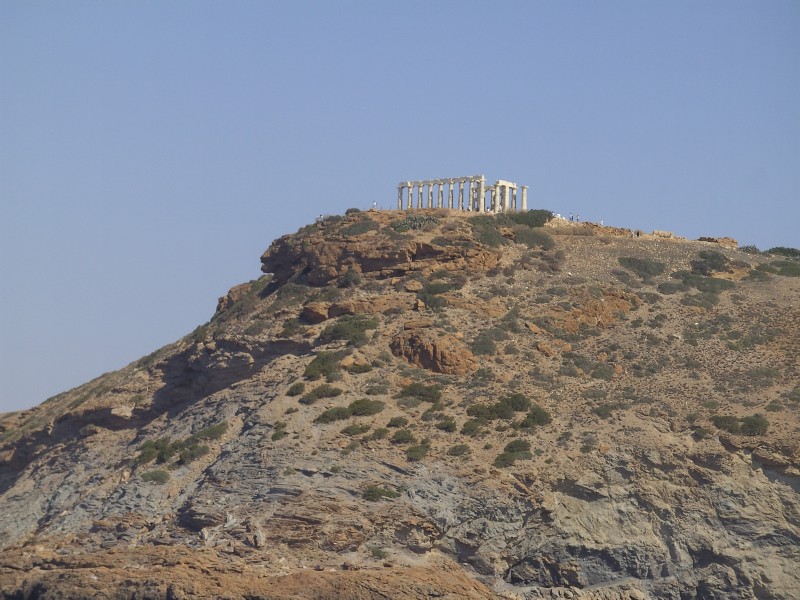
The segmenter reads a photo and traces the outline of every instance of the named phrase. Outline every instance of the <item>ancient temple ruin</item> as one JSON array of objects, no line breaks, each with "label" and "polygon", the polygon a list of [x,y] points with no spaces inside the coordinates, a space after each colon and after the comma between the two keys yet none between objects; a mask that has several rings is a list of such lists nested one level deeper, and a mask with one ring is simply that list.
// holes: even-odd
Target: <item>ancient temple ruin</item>
[{"label": "ancient temple ruin", "polygon": [[[487,186],[484,175],[441,179],[399,182],[398,187],[398,197],[397,206],[398,210],[416,208],[444,208],[480,212],[508,212],[527,211],[527,194],[528,186],[520,186],[521,193],[518,205],[518,187],[516,183],[502,180],[498,180],[492,185]],[[457,202],[455,198],[456,185],[458,192]],[[434,206],[434,194],[438,198]],[[413,203],[416,196],[416,205]]]}]

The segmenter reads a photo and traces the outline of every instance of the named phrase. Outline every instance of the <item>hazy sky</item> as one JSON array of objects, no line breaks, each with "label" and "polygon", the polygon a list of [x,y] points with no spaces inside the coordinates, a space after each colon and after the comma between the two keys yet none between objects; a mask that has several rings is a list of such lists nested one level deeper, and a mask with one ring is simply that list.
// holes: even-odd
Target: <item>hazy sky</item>
[{"label": "hazy sky", "polygon": [[349,207],[394,207],[397,181],[477,174],[529,184],[529,206],[627,227],[671,230],[683,236],[727,235],[762,248],[800,245],[800,1],[522,1],[516,2],[412,1],[165,1],[149,2],[0,0],[0,411],[25,408],[133,360],[191,331],[212,316],[217,298],[234,285],[260,276],[259,256],[275,237],[295,231],[321,213],[342,213]]}]

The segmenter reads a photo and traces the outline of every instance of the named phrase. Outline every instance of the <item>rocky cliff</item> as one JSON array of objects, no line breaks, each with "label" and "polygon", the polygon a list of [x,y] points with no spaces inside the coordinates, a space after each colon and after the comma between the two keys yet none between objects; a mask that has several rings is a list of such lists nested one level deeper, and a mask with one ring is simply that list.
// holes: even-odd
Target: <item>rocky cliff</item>
[{"label": "rocky cliff", "polygon": [[442,209],[408,212],[356,212],[329,218],[275,241],[262,257],[263,277],[230,290],[207,325],[147,357],[24,412],[0,416],[0,587],[5,598],[385,598],[796,598],[800,589],[800,385],[800,280],[795,260],[741,252],[728,243],[630,235],[630,231],[560,222],[533,228],[524,217],[476,216]]}]

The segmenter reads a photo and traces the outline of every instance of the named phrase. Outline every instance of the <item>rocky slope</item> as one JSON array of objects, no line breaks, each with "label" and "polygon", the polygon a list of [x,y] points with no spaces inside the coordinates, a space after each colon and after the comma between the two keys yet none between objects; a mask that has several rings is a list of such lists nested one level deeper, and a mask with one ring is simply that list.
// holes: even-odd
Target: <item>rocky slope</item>
[{"label": "rocky slope", "polygon": [[109,598],[429,598],[796,598],[800,589],[800,431],[797,414],[800,397],[800,284],[797,261],[737,251],[730,240],[691,241],[555,220],[539,228],[512,219],[438,210],[412,212],[357,212],[324,220],[274,242],[262,258],[264,277],[230,290],[209,323],[149,356],[26,411],[0,416],[0,588],[6,598],[104,597]]}]

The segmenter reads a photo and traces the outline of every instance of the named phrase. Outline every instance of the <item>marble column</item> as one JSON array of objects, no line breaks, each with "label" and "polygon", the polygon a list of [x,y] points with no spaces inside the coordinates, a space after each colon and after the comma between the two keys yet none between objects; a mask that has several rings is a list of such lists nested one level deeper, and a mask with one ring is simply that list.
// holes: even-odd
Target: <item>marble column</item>
[{"label": "marble column", "polygon": [[485,207],[485,178],[481,177],[478,183],[478,200],[482,211]]},{"label": "marble column", "polygon": [[437,204],[438,208],[443,208],[443,182],[439,181],[437,185],[438,185],[438,202]]},{"label": "marble column", "polygon": [[513,188],[511,189],[512,199],[512,208],[513,212],[517,212],[518,211],[517,202],[517,188]]},{"label": "marble column", "polygon": [[432,208],[433,206],[433,183],[428,183],[428,208]]},{"label": "marble column", "polygon": [[399,184],[398,189],[398,207],[397,205],[398,210],[402,210],[403,190],[403,186]]},{"label": "marble column", "polygon": [[464,201],[464,183],[461,179],[458,183],[458,196],[459,210],[465,210]]},{"label": "marble column", "polygon": [[521,199],[521,211],[526,212],[527,212],[527,194],[528,186],[522,186]]},{"label": "marble column", "polygon": [[466,193],[467,201],[469,205],[471,210],[475,210],[475,204],[473,196],[472,180],[471,179],[466,182]]},{"label": "marble column", "polygon": [[454,183],[452,180],[448,182],[448,189],[449,187],[448,196],[448,205],[450,209],[454,209]]}]

